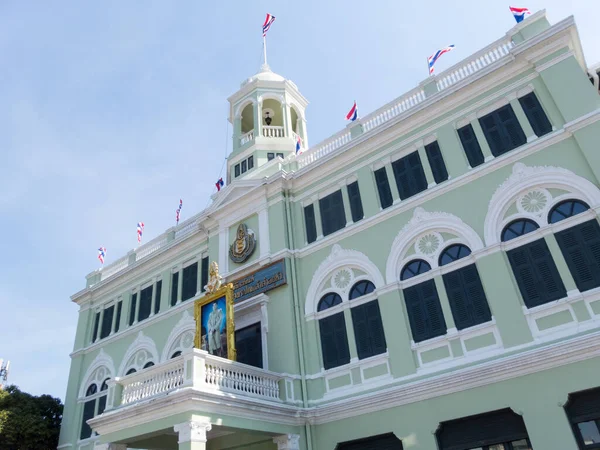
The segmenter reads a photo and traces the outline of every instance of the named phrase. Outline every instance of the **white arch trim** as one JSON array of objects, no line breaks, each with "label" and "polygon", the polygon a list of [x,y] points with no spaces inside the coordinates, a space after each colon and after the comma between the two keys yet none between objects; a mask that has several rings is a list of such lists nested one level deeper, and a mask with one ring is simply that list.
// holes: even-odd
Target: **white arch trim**
[{"label": "white arch trim", "polygon": [[237,106],[235,110],[234,117],[235,119],[239,119],[241,117],[242,113],[246,106],[250,104],[255,105],[257,102],[255,98],[247,98],[241,103]]},{"label": "white arch trim", "polygon": [[178,338],[184,333],[190,331],[195,331],[196,324],[194,318],[186,311],[184,311],[181,318],[173,328],[169,336],[163,349],[161,361],[167,361],[170,357],[171,349]]},{"label": "white arch trim", "polygon": [[[463,242],[473,251],[479,250],[483,248],[483,243],[480,237],[471,227],[466,224],[458,217],[452,214],[444,212],[428,212],[418,206],[414,211],[413,216],[398,234],[393,243],[386,265],[386,279],[388,284],[397,282],[399,279],[400,271],[405,261],[405,255],[417,238],[424,233],[429,231],[436,232],[446,232],[459,236],[459,241],[451,240],[452,243],[459,242]],[[431,259],[430,263],[433,262],[432,268],[437,265],[435,260]],[[449,241],[443,245],[444,247],[451,242]],[[420,256],[419,259],[427,259]]]},{"label": "white arch trim", "polygon": [[[572,198],[583,200],[593,208],[600,206],[600,191],[597,186],[588,180],[566,169],[552,166],[527,166],[522,163],[516,163],[513,167],[512,173],[497,189],[490,201],[484,225],[485,242],[489,246],[500,242],[502,229],[505,224],[504,216],[512,204],[520,194],[527,190],[537,187],[544,188],[555,188],[568,191],[572,194]],[[537,223],[541,221],[536,218]],[[547,223],[543,221],[540,225]]]},{"label": "white arch trim", "polygon": [[353,267],[363,271],[367,274],[369,279],[375,284],[376,288],[384,286],[385,282],[377,266],[364,254],[355,250],[347,249],[343,249],[337,244],[332,246],[330,255],[323,261],[313,275],[312,280],[307,293],[305,304],[305,314],[309,315],[317,312],[317,306],[319,299],[319,293],[323,284],[332,275],[334,271],[343,267]]},{"label": "white arch trim", "polygon": [[127,368],[126,366],[131,357],[135,355],[138,351],[142,350],[146,350],[152,355],[153,361],[156,365],[159,362],[157,349],[153,339],[148,336],[144,335],[143,331],[140,331],[133,343],[130,345],[123,358],[118,371],[119,376],[123,376],[125,371]]},{"label": "white arch trim", "polygon": [[[85,397],[85,392],[88,386],[92,381],[97,381],[90,378],[98,368],[104,367],[107,371],[106,377],[111,377],[111,378],[115,376],[115,370],[114,363],[112,359],[104,350],[105,349],[100,349],[99,353],[90,365],[82,378],[79,393],[79,398]],[[98,385],[98,390],[100,387]]]}]

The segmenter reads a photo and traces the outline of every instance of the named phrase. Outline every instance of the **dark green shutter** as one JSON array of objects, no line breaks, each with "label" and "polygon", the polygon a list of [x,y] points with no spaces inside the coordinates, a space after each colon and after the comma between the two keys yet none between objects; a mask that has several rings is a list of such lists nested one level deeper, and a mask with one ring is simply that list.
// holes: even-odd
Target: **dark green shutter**
[{"label": "dark green shutter", "polygon": [[139,301],[140,303],[138,313],[138,322],[147,319],[150,315],[151,311],[152,295],[152,291],[153,287],[152,285],[140,291],[140,296]]},{"label": "dark green shutter", "polygon": [[341,312],[319,320],[319,324],[324,367],[326,369],[346,364],[350,362],[350,358],[344,314],[345,313]]},{"label": "dark green shutter", "polygon": [[176,273],[172,273],[171,292],[171,306],[174,306],[177,302],[178,287],[179,277],[179,272],[174,272]]},{"label": "dark green shutter", "polygon": [[334,450],[403,450],[402,442],[392,433],[383,435],[373,436],[352,441],[339,443]]},{"label": "dark green shutter", "polygon": [[403,200],[412,196],[426,189],[427,187],[427,182],[420,158],[418,153],[416,151],[408,155],[393,162],[392,165],[400,197]]},{"label": "dark green shutter", "polygon": [[407,288],[403,291],[414,342],[418,342],[445,334],[447,330],[434,280],[429,280],[417,285]]},{"label": "dark green shutter", "polygon": [[355,181],[347,186],[347,190],[349,198],[352,220],[354,222],[361,220],[364,216],[358,181]]},{"label": "dark green shutter", "polygon": [[94,418],[95,406],[95,400],[90,400],[84,403],[80,435],[80,439],[85,439],[91,437],[92,431],[91,427],[87,424],[87,420]]},{"label": "dark green shutter", "polygon": [[497,111],[498,117],[501,122],[503,130],[505,135],[505,139],[508,144],[505,151],[511,150],[526,143],[526,137],[514,112],[511,105],[507,105],[501,108]]},{"label": "dark green shutter", "polygon": [[182,301],[185,301],[195,296],[197,288],[198,263],[196,262],[182,269]]},{"label": "dark green shutter", "polygon": [[437,141],[435,141],[425,146],[426,154],[432,171],[435,182],[438,184],[448,179],[448,173],[446,168],[441,150]]},{"label": "dark green shutter", "polygon": [[100,316],[100,312],[99,312],[95,314],[94,324],[93,333],[91,341],[93,342],[97,339],[97,335],[99,326]]},{"label": "dark green shutter", "polygon": [[410,176],[408,164],[407,157],[404,157],[392,162],[392,166],[399,195],[402,200],[406,198],[410,197],[411,188],[410,181]]},{"label": "dark green shutter", "polygon": [[307,243],[311,243],[315,241],[317,237],[316,227],[316,223],[314,210],[314,206],[315,205],[311,204],[304,207],[304,216],[305,220],[306,232]]},{"label": "dark green shutter", "polygon": [[358,358],[362,359],[379,354],[384,353],[387,349],[379,307],[378,300],[375,300],[368,303],[354,307],[351,309],[355,339],[357,347]]},{"label": "dark green shutter", "polygon": [[566,296],[566,291],[550,252],[544,239],[543,238],[507,252],[510,263],[525,304],[529,308],[557,300]]},{"label": "dark green shutter", "polygon": [[457,130],[459,137],[471,168],[481,165],[484,161],[484,157],[479,143],[473,128],[471,124],[469,124]]},{"label": "dark green shutter", "polygon": [[203,258],[202,258],[201,279],[201,292],[205,292],[205,286],[207,285],[209,277],[208,278],[209,270],[209,257],[207,256]]},{"label": "dark green shutter", "polygon": [[259,322],[239,330],[236,329],[235,336],[237,360],[238,362],[261,368],[263,367],[262,352],[262,344],[261,323]]},{"label": "dark green shutter", "polygon": [[382,209],[385,209],[393,204],[393,198],[392,196],[386,169],[387,168],[383,167],[373,172],[374,174],[377,187],[381,206]]},{"label": "dark green shutter", "polygon": [[491,152],[494,156],[500,156],[503,152],[504,146],[503,142],[502,135],[496,122],[494,113],[491,113],[479,119],[480,124],[484,133],[486,139],[489,145]]},{"label": "dark green shutter", "polygon": [[129,324],[130,326],[134,323],[135,319],[135,314],[137,299],[137,293],[135,293],[131,295],[130,309]]},{"label": "dark green shutter", "polygon": [[534,132],[538,137],[542,136],[552,131],[552,126],[541,105],[535,93],[532,92],[518,99]]},{"label": "dark green shutter", "polygon": [[115,333],[119,331],[120,325],[121,316],[122,310],[122,301],[119,301],[117,305],[117,310],[115,322]]},{"label": "dark green shutter", "polygon": [[109,336],[112,329],[112,321],[113,319],[115,306],[111,304],[111,306],[105,309],[103,317],[102,322],[100,337],[101,339],[105,338]]},{"label": "dark green shutter", "polygon": [[156,292],[154,310],[154,314],[158,314],[160,310],[161,297],[162,291],[162,280],[158,280],[156,284]]},{"label": "dark green shutter", "polygon": [[487,322],[491,320],[491,314],[476,265],[473,264],[443,275],[443,279],[456,326],[459,330],[476,325]]},{"label": "dark green shutter", "polygon": [[107,396],[105,395],[101,397],[99,397],[98,402],[98,408],[97,415],[99,415],[103,413],[106,407],[107,400]]},{"label": "dark green shutter", "polygon": [[600,226],[596,219],[589,221],[565,230],[556,233],[556,238],[565,259],[579,291],[583,292],[600,286]]},{"label": "dark green shutter", "polygon": [[417,151],[407,156],[410,169],[411,195],[414,195],[427,189],[427,182],[422,163],[418,152]]}]

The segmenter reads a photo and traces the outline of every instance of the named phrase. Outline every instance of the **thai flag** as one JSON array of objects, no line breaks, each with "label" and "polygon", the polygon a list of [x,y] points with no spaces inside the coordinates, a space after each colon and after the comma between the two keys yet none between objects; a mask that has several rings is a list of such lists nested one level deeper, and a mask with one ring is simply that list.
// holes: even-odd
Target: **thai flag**
[{"label": "thai flag", "polygon": [[517,23],[519,23],[523,21],[526,15],[530,15],[531,13],[528,8],[522,8],[509,6],[509,8],[513,15]]},{"label": "thai flag", "polygon": [[141,241],[144,228],[144,223],[142,222],[138,222],[137,227],[137,238],[139,244]]},{"label": "thai flag", "polygon": [[433,55],[428,58],[429,74],[433,74],[434,70],[434,65],[439,58],[444,54],[453,50],[455,46],[451,45],[447,47],[439,50]]},{"label": "thai flag", "polygon": [[300,137],[300,136],[297,135],[296,138],[296,153],[297,155],[300,151],[302,146],[302,141]]},{"label": "thai flag", "polygon": [[262,27],[263,31],[263,37],[265,37],[267,33],[275,19],[275,16],[271,16],[273,15],[267,13],[265,21]]},{"label": "thai flag", "polygon": [[357,108],[356,101],[355,101],[352,108],[351,109],[346,116],[346,120],[348,120],[355,121],[357,118]]},{"label": "thai flag", "polygon": [[101,246],[98,250],[98,258],[102,265],[103,263],[104,265],[104,259],[106,255],[106,248],[102,247]]},{"label": "thai flag", "polygon": [[182,200],[180,199],[179,205],[176,211],[176,219],[177,225],[180,219],[180,214],[182,207]]},{"label": "thai flag", "polygon": [[222,178],[220,178],[215,184],[218,191],[220,191],[223,186],[224,186],[224,182]]}]

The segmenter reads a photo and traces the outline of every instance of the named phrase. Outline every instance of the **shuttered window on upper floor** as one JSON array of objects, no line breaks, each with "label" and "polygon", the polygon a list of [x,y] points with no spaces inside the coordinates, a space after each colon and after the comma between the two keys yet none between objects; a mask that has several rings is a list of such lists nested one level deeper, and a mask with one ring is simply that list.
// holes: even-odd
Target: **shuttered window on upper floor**
[{"label": "shuttered window on upper floor", "polygon": [[112,330],[112,326],[114,314],[115,307],[116,306],[112,305],[107,308],[105,308],[103,314],[101,330],[100,335],[100,339],[103,339],[109,336]]},{"label": "shuttered window on upper floor", "polygon": [[459,330],[487,322],[491,320],[491,313],[476,265],[473,264],[450,272],[443,275],[443,279],[456,327]]},{"label": "shuttered window on upper floor", "polygon": [[462,145],[470,167],[473,168],[484,163],[484,157],[481,148],[474,130],[471,124],[465,126],[458,129],[457,132]]},{"label": "shuttered window on upper floor", "polygon": [[579,291],[583,292],[600,286],[600,226],[595,218],[591,220],[556,233],[555,235],[560,248]]},{"label": "shuttered window on upper floor", "polygon": [[153,284],[143,289],[142,289],[140,293],[139,300],[138,321],[139,322],[146,319],[150,316],[152,304],[152,298]]},{"label": "shuttered window on upper floor", "polygon": [[534,132],[538,137],[542,136],[552,131],[552,126],[535,93],[532,92],[518,99]]},{"label": "shuttered window on upper floor", "polygon": [[121,301],[120,300],[117,304],[116,316],[115,321],[115,333],[119,331],[120,325],[121,316],[122,312],[122,306],[123,302]]},{"label": "shuttered window on upper floor", "polygon": [[182,273],[182,301],[185,301],[195,296],[197,288],[198,263],[196,262],[183,268]]},{"label": "shuttered window on upper floor", "polygon": [[96,338],[97,340],[97,336],[100,320],[100,312],[97,312],[95,315],[93,331],[91,342],[95,342]]},{"label": "shuttered window on upper floor", "polygon": [[346,220],[344,208],[342,192],[339,190],[320,199],[319,202],[323,235],[326,236],[345,227],[346,225]]},{"label": "shuttered window on upper floor", "polygon": [[404,289],[403,292],[408,316],[414,342],[420,342],[438,336],[446,334],[447,329],[434,280],[429,280],[417,285]]},{"label": "shuttered window on upper floor", "polygon": [[386,169],[387,168],[383,167],[382,168],[375,170],[374,173],[376,183],[381,206],[382,210],[387,208],[393,204],[393,199],[390,187]]},{"label": "shuttered window on upper floor", "polygon": [[356,181],[347,185],[347,191],[350,205],[352,220],[354,222],[361,220],[364,216],[363,208],[359,188],[358,181]]},{"label": "shuttered window on upper floor", "polygon": [[314,208],[313,203],[304,207],[304,214],[306,231],[306,235],[307,243],[311,243],[315,241],[317,237],[316,224]]},{"label": "shuttered window on upper floor", "polygon": [[508,251],[507,255],[520,291],[526,306],[530,308],[544,304],[562,298],[566,296],[566,290],[545,240],[543,238],[530,243]]},{"label": "shuttered window on upper floor", "polygon": [[128,324],[131,326],[134,323],[135,319],[135,315],[137,300],[137,293],[133,293],[131,297],[129,316],[129,320]]},{"label": "shuttered window on upper floor", "polygon": [[207,256],[202,258],[201,277],[201,292],[205,292],[206,288],[204,287],[207,285],[209,278],[209,257]]},{"label": "shuttered window on upper floor", "polygon": [[392,166],[400,197],[403,200],[427,189],[427,183],[421,160],[418,153],[416,151],[408,155],[393,162],[392,161]]},{"label": "shuttered window on upper floor", "polygon": [[350,363],[350,357],[345,320],[343,311],[325,318],[319,319],[319,325],[324,369],[328,369]]},{"label": "shuttered window on upper floor", "polygon": [[177,301],[178,290],[179,276],[179,272],[173,272],[171,276],[171,293],[170,302],[171,306],[172,306],[176,305]]},{"label": "shuttered window on upper floor", "polygon": [[156,284],[155,304],[154,307],[154,314],[158,314],[160,310],[161,297],[162,293],[162,280],[158,280]]},{"label": "shuttered window on upper floor", "polygon": [[448,174],[441,150],[437,141],[435,141],[425,146],[425,150],[432,172],[436,185],[448,179]]},{"label": "shuttered window on upper floor", "polygon": [[499,156],[526,143],[526,137],[510,103],[480,118],[479,121],[491,151],[494,156]]},{"label": "shuttered window on upper floor", "polygon": [[361,280],[354,285],[350,290],[349,297],[351,304],[351,313],[356,344],[357,348],[358,358],[362,359],[386,352],[387,348],[378,299],[354,307],[352,301],[375,292],[375,287],[373,283],[367,280]]}]

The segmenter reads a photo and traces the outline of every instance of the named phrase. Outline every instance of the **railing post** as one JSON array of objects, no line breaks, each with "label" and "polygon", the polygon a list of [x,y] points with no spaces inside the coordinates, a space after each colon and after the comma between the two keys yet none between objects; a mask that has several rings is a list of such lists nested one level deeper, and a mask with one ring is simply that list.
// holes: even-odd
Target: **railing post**
[{"label": "railing post", "polygon": [[166,241],[169,242],[173,241],[175,238],[175,227],[170,227],[166,232]]},{"label": "railing post", "polygon": [[424,81],[420,83],[421,88],[423,89],[426,99],[427,98],[435,94],[440,90],[438,90],[437,81],[437,77],[433,76],[430,76]]},{"label": "railing post", "polygon": [[117,377],[118,378],[111,379],[107,381],[108,389],[108,394],[106,410],[110,410],[115,408],[121,405],[121,401],[123,386],[119,383],[121,378]]},{"label": "railing post", "polygon": [[136,261],[136,254],[135,250],[131,250],[127,253],[128,261],[128,265],[133,265]]}]

